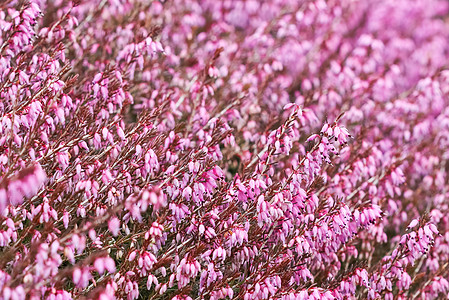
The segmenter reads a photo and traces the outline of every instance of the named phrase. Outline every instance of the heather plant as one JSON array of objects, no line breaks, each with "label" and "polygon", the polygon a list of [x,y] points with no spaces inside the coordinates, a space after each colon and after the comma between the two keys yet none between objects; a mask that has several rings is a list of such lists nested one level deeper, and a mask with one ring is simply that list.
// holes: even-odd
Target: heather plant
[{"label": "heather plant", "polygon": [[7,0],[0,3],[0,299],[445,299],[449,297],[449,43],[448,2],[441,0],[224,0],[74,0]]}]

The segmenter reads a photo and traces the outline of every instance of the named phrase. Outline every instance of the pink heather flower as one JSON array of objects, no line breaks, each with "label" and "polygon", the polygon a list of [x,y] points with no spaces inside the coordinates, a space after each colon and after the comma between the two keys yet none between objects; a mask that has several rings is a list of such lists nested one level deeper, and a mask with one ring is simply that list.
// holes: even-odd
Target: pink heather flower
[{"label": "pink heather flower", "polygon": [[414,219],[414,221],[413,219],[407,227],[408,230],[412,229],[418,225],[419,221],[416,219]]},{"label": "pink heather flower", "polygon": [[90,279],[91,279],[91,275],[89,271],[87,269],[83,269],[75,268],[73,272],[73,280],[74,284],[80,288],[84,288],[87,287],[88,284]]},{"label": "pink heather flower", "polygon": [[442,299],[448,296],[449,231],[448,204],[449,91],[447,2],[442,0],[314,1],[210,1],[139,1],[59,1],[33,0],[0,3],[0,237],[0,298],[103,299],[171,298],[176,299],[352,299]]},{"label": "pink heather flower", "polygon": [[108,223],[108,227],[111,232],[113,236],[117,236],[120,230],[120,220],[118,218],[114,217],[110,219]]},{"label": "pink heather flower", "polygon": [[135,258],[137,253],[138,252],[134,251],[129,255],[128,260],[129,261],[133,261]]},{"label": "pink heather flower", "polygon": [[16,206],[22,203],[24,197],[28,198],[35,195],[41,187],[46,179],[46,175],[42,168],[39,164],[35,164],[18,172],[9,178],[3,178],[1,184],[3,187],[0,191],[0,210],[2,211],[9,204]]},{"label": "pink heather flower", "polygon": [[105,270],[112,273],[115,272],[115,265],[114,260],[109,257],[105,257],[107,258],[97,258],[94,263],[95,270],[96,269],[99,273],[100,275],[104,273]]}]

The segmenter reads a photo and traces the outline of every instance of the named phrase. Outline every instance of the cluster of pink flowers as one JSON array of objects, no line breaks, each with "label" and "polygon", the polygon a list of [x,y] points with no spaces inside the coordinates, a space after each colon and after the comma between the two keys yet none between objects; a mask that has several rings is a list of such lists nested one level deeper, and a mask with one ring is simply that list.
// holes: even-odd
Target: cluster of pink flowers
[{"label": "cluster of pink flowers", "polygon": [[186,299],[447,299],[449,294],[449,1],[442,0],[86,0],[9,0],[0,2],[0,299]]}]

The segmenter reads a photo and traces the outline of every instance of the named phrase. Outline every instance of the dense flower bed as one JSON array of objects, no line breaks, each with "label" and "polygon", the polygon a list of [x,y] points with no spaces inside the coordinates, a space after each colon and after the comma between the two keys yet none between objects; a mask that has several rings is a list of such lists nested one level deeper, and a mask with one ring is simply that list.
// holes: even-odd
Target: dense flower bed
[{"label": "dense flower bed", "polygon": [[449,292],[449,2],[441,0],[159,0],[5,0],[0,2],[0,299],[408,299],[447,299]]}]

